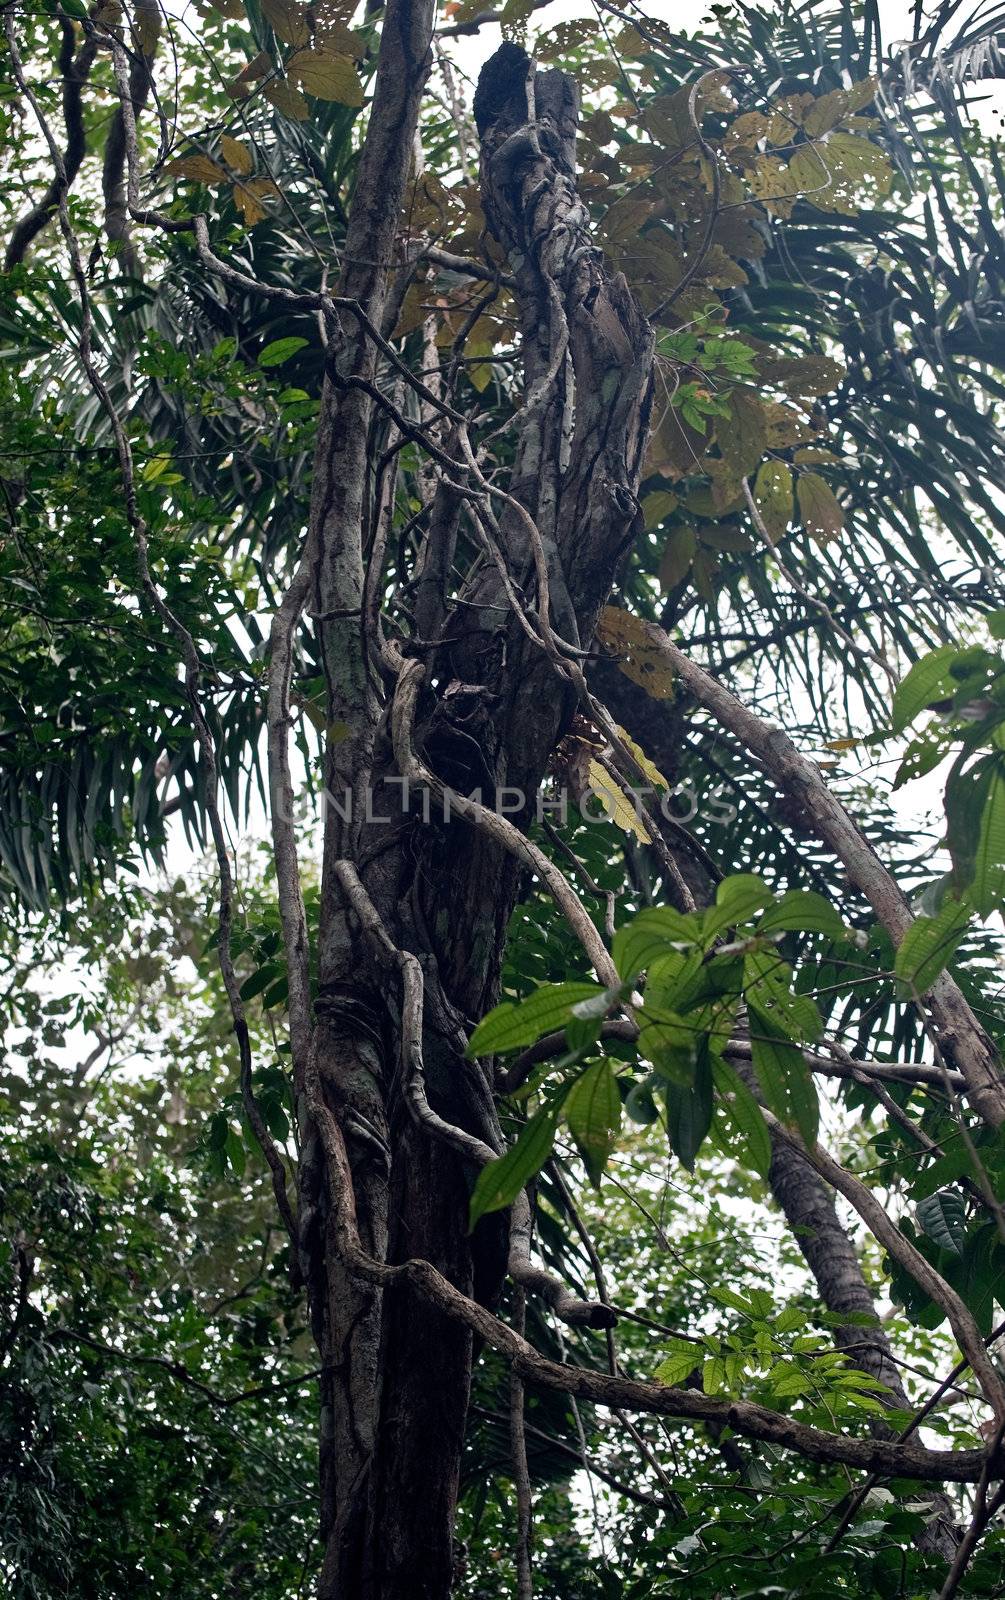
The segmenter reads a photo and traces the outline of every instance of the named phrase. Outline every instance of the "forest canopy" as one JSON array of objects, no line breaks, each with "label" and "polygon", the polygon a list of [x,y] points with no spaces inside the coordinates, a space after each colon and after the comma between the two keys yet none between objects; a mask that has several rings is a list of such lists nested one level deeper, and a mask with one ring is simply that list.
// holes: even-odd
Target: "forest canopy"
[{"label": "forest canopy", "polygon": [[1005,1093],[1002,917],[1005,913],[1005,179],[1000,144],[1005,12],[991,3],[638,6],[631,0],[313,0],[7,0],[3,13],[0,532],[0,1198],[6,1273],[0,1311],[0,1586],[15,1599],[430,1600],[1002,1595],[1005,1588]]}]

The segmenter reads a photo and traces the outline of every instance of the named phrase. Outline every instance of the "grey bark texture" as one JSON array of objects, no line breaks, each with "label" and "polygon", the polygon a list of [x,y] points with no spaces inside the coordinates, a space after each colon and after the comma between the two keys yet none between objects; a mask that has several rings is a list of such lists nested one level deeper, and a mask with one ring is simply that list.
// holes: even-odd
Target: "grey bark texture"
[{"label": "grey bark texture", "polygon": [[[426,1095],[434,1113],[497,1148],[500,1138],[490,1083],[463,1055],[468,1031],[495,999],[505,929],[521,885],[521,867],[499,844],[466,821],[403,815],[385,694],[360,625],[368,485],[367,442],[375,401],[353,379],[382,387],[372,345],[355,336],[347,315],[345,345],[331,349],[316,468],[310,537],[315,560],[313,604],[322,627],[331,719],[349,730],[329,753],[328,788],[358,798],[351,823],[328,810],[324,851],[319,1001],[311,1046],[325,1100],[345,1133],[362,1247],[377,1260],[427,1259],[459,1290],[490,1305],[499,1294],[508,1248],[506,1217],[490,1217],[468,1238],[467,1209],[474,1168],[410,1117],[396,1065],[400,1046],[400,996],[370,959],[338,884],[337,862],[351,859],[395,946],[418,957],[425,979],[423,1050]],[[637,495],[650,403],[653,340],[646,318],[620,275],[611,274],[593,240],[575,182],[576,86],[562,73],[532,74],[525,56],[483,128],[482,185],[486,215],[515,275],[524,351],[524,404],[516,419],[507,500],[480,506],[514,581],[532,601],[537,577],[528,513],[546,554],[551,628],[574,645],[589,639],[621,558],[641,524]],[[326,1551],[321,1600],[442,1600],[454,1579],[453,1525],[472,1360],[472,1332],[429,1300],[362,1282],[344,1271],[327,1209],[318,1132],[303,1118],[302,1255],[324,1369],[321,1495]],[[460,794],[517,785],[532,795],[572,711],[574,695],[512,613],[499,570],[486,561],[454,603],[442,590],[445,562],[433,550],[419,566],[430,582],[422,621],[436,632],[414,735],[421,761]],[[354,295],[379,325],[425,65],[432,7],[402,0],[388,7],[376,95],[352,214],[341,293]],[[443,489],[431,525],[452,532],[465,509]],[[368,822],[360,800],[366,786],[373,792],[372,815],[392,823]]]}]

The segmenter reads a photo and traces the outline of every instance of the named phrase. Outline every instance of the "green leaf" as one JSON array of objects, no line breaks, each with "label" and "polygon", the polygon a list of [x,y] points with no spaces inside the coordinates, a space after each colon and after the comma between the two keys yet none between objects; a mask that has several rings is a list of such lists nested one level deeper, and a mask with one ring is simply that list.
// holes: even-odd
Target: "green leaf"
[{"label": "green leaf", "polygon": [[544,1035],[564,1027],[574,1015],[573,1006],[605,993],[601,986],[580,981],[542,986],[521,1003],[503,1002],[497,1006],[479,1023],[471,1037],[467,1052],[469,1059],[490,1054],[499,1054],[530,1045]]},{"label": "green leaf", "polygon": [[481,1216],[509,1206],[526,1185],[541,1169],[552,1153],[555,1133],[561,1109],[561,1102],[556,1102],[539,1110],[525,1125],[515,1143],[500,1157],[486,1164],[478,1176],[470,1201],[469,1232]]},{"label": "green leaf", "polygon": [[771,1015],[761,1012],[755,1001],[749,1001],[751,1024],[751,1043],[754,1067],[765,1102],[771,1111],[785,1124],[798,1126],[808,1144],[816,1143],[819,1119],[819,1107],[815,1087],[801,1051],[777,1027]]},{"label": "green leaf", "polygon": [[719,1106],[726,1114],[737,1134],[738,1156],[764,1179],[768,1178],[771,1160],[770,1134],[761,1108],[753,1094],[733,1067],[723,1059],[714,1059],[712,1067],[714,1085],[720,1097]]},{"label": "green leaf", "polygon": [[285,970],[282,962],[270,962],[255,971],[242,985],[240,991],[240,998],[246,1001],[256,996],[276,982],[280,977],[285,975]]},{"label": "green leaf", "polygon": [[913,665],[897,687],[893,700],[892,728],[895,733],[902,732],[932,701],[945,698],[956,686],[950,668],[961,653],[956,645],[945,645],[931,652]]},{"label": "green leaf", "polygon": [[278,366],[284,363],[299,351],[307,346],[309,341],[301,336],[289,336],[274,341],[265,346],[258,356],[258,363],[260,367],[270,368]]},{"label": "green leaf", "polygon": [[848,934],[839,912],[821,895],[809,890],[794,889],[786,892],[777,903],[769,907],[757,924],[756,933],[766,935],[789,931],[824,934],[835,940],[844,939]]},{"label": "green leaf", "polygon": [[672,1386],[684,1382],[695,1369],[703,1366],[703,1351],[700,1345],[681,1340],[673,1340],[669,1342],[667,1354],[656,1368],[653,1375],[657,1382]]},{"label": "green leaf", "polygon": [[233,1129],[228,1128],[224,1147],[227,1160],[235,1174],[239,1178],[243,1177],[246,1167],[246,1150],[242,1140]]},{"label": "green leaf", "polygon": [[760,1014],[770,1020],[774,1029],[792,1040],[811,1042],[819,1038],[823,1030],[822,1019],[814,1001],[805,995],[795,993],[792,988],[792,969],[772,950],[750,950],[744,958],[744,993],[750,1005],[756,1005]]},{"label": "green leaf", "polygon": [[667,1126],[672,1149],[684,1166],[693,1173],[696,1158],[710,1127],[714,1106],[713,1084],[709,1052],[706,1041],[700,1041],[692,1087],[687,1087],[670,1081],[665,1086],[664,1093],[667,1109]]},{"label": "green leaf", "polygon": [[912,992],[925,994],[952,958],[965,934],[971,913],[968,903],[947,897],[936,917],[918,917],[907,931],[896,953],[894,967],[895,975],[909,986]]},{"label": "green leaf", "polygon": [[651,1125],[658,1120],[659,1112],[653,1094],[653,1080],[651,1075],[645,1080],[635,1083],[630,1090],[625,1101],[625,1111],[632,1121],[641,1126]]},{"label": "green leaf", "polygon": [[997,756],[991,758],[991,767],[981,814],[973,862],[973,874],[967,889],[967,896],[980,916],[986,917],[1002,905],[1005,894],[1005,758]]},{"label": "green leaf", "polygon": [[697,548],[696,532],[693,524],[679,524],[669,531],[659,570],[660,589],[668,594],[690,571]]},{"label": "green leaf", "polygon": [[592,1182],[597,1186],[613,1148],[621,1125],[622,1103],[612,1063],[602,1058],[589,1067],[573,1084],[565,1098],[563,1109],[565,1120],[581,1154]]},{"label": "green leaf", "polygon": [[706,912],[702,919],[702,937],[707,948],[725,928],[745,923],[766,907],[771,905],[773,896],[761,878],[753,874],[738,874],[725,879],[718,885],[715,905]]},{"label": "green leaf", "polygon": [[711,1297],[717,1302],[748,1317],[752,1317],[756,1315],[755,1307],[749,1299],[723,1285],[717,1285],[710,1289]]},{"label": "green leaf", "polygon": [[956,1255],[962,1256],[965,1241],[967,1209],[965,1199],[958,1189],[945,1188],[929,1195],[918,1202],[915,1209],[918,1221],[925,1233],[938,1245]]},{"label": "green leaf", "polygon": [[677,944],[692,946],[698,941],[696,923],[691,918],[668,907],[645,909],[617,932],[612,944],[612,955],[619,975],[626,983],[633,979],[653,961]]}]

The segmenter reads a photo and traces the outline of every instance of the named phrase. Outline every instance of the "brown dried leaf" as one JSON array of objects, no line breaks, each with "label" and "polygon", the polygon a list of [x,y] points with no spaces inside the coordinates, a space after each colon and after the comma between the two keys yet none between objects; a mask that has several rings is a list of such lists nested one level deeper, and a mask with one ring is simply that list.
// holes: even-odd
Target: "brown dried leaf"
[{"label": "brown dried leaf", "polygon": [[266,76],[272,67],[271,57],[265,52],[261,52],[249,61],[227,88],[227,93],[234,99],[246,98],[251,92],[250,85]]},{"label": "brown dried leaf", "polygon": [[146,57],[154,56],[161,31],[161,17],[159,7],[155,0],[136,0],[134,8],[133,31],[141,51]]},{"label": "brown dried leaf", "polygon": [[241,213],[246,224],[250,227],[264,220],[268,214],[266,207],[262,205],[261,200],[279,197],[281,192],[273,179],[260,177],[244,182],[236,182],[233,187],[233,198],[235,206]]},{"label": "brown dried leaf", "polygon": [[283,114],[296,121],[307,121],[310,116],[310,107],[305,97],[299,90],[282,80],[275,80],[266,84],[263,90],[265,97]]},{"label": "brown dried leaf", "polygon": [[234,172],[245,177],[253,171],[253,156],[250,147],[226,134],[221,137],[221,153],[228,167]]},{"label": "brown dried leaf", "polygon": [[206,185],[213,185],[225,180],[228,176],[221,166],[205,155],[195,154],[176,159],[168,163],[166,170],[180,177]]},{"label": "brown dried leaf", "polygon": [[617,664],[625,676],[642,686],[650,696],[656,699],[668,699],[673,697],[673,677],[661,651],[659,630],[653,625],[616,607],[606,606],[602,610],[597,627],[597,636],[605,647],[619,658]]},{"label": "brown dried leaf", "polygon": [[307,44],[310,36],[306,16],[306,9],[294,0],[261,0],[262,13],[276,35],[283,42],[296,48]]},{"label": "brown dried leaf", "polygon": [[288,63],[288,73],[299,82],[304,90],[316,98],[353,107],[362,106],[364,99],[362,87],[351,58],[326,50],[305,50],[297,53]]}]

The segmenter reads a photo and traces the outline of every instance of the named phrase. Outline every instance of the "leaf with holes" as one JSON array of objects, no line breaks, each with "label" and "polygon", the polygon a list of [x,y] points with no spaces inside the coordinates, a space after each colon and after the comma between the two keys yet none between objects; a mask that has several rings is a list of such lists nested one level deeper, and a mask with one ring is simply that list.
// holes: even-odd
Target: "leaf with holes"
[{"label": "leaf with holes", "polygon": [[608,650],[619,657],[617,664],[625,676],[642,686],[653,699],[669,699],[674,695],[673,677],[662,652],[659,631],[652,625],[616,607],[604,606],[597,627],[597,636]]},{"label": "leaf with holes", "polygon": [[310,37],[305,7],[295,3],[295,0],[261,0],[262,13],[278,38],[287,45],[298,47],[306,45]]},{"label": "leaf with holes", "polygon": [[844,516],[841,508],[829,485],[817,473],[801,473],[797,481],[796,494],[801,518],[805,531],[819,542],[824,543],[839,536],[844,530]]},{"label": "leaf with holes", "polygon": [[786,533],[792,515],[793,499],[793,479],[791,469],[782,462],[770,461],[761,465],[756,477],[753,492],[755,504],[769,536],[775,542]]}]

